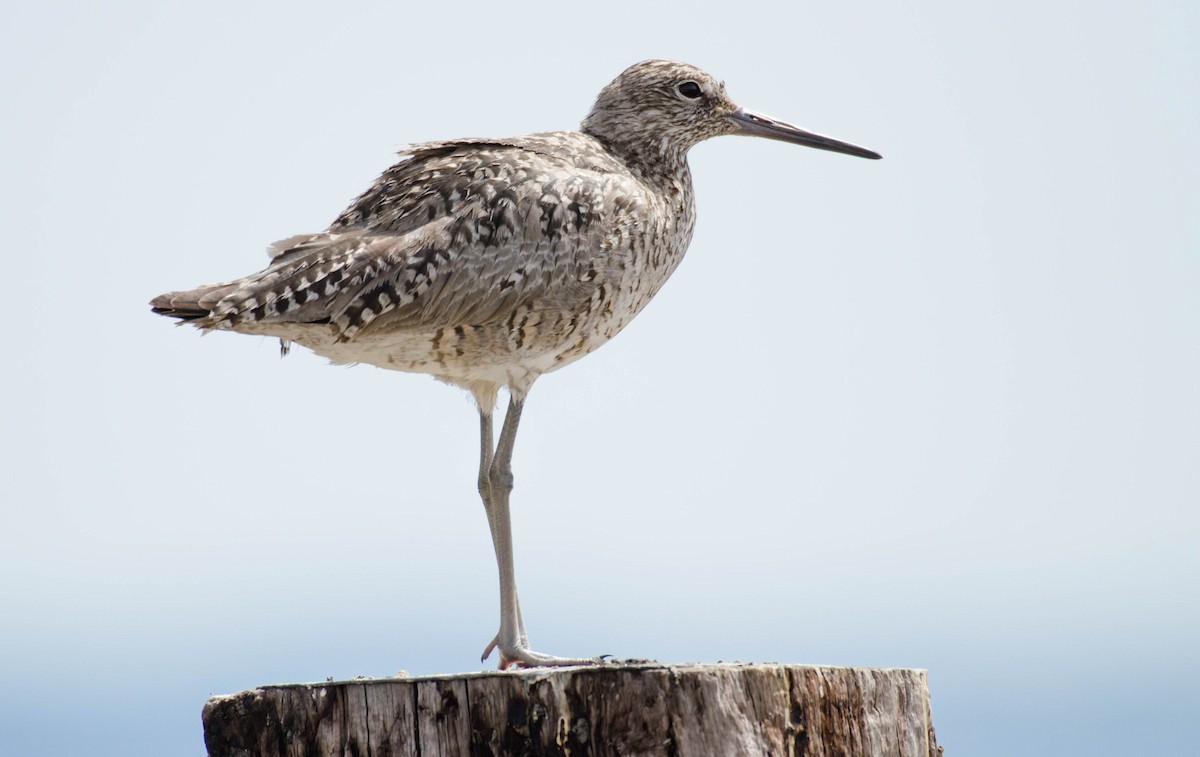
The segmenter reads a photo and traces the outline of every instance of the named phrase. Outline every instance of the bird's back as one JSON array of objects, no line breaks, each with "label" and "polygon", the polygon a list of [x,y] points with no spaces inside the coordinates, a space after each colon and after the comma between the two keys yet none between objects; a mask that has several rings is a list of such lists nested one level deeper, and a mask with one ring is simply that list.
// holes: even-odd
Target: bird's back
[{"label": "bird's back", "polygon": [[428,143],[411,148],[406,158],[389,169],[322,234],[296,236],[272,247],[273,261],[264,271],[236,281],[160,296],[153,303],[157,311],[191,320],[196,326],[273,335],[301,343],[338,362],[364,362],[395,369],[430,373],[459,384],[485,380],[501,385],[521,384],[590,352],[616,334],[650,299],[681,259],[690,238],[694,216],[687,164],[671,175],[640,176],[591,136],[576,132],[554,132],[510,139],[478,139]]}]

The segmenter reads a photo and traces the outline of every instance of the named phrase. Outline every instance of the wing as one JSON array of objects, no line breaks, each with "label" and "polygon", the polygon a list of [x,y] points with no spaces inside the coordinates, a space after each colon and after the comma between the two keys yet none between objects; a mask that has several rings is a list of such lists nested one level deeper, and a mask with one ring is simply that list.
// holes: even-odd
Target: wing
[{"label": "wing", "polygon": [[589,298],[601,268],[618,265],[631,237],[637,233],[640,205],[652,201],[645,187],[624,172],[598,162],[581,163],[556,141],[581,136],[565,133],[503,142],[478,140],[424,145],[384,173],[371,189],[355,200],[325,233],[286,240],[275,247],[271,266],[225,293],[198,326],[232,328],[243,322],[329,323],[335,326],[341,340],[349,340],[368,329],[488,324],[524,305],[573,310]]}]

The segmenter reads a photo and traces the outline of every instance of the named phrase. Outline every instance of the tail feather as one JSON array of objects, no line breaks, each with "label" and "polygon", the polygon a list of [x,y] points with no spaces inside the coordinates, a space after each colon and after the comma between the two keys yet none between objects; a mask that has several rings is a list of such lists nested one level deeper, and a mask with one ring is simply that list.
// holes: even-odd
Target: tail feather
[{"label": "tail feather", "polygon": [[212,309],[226,296],[238,289],[238,283],[223,283],[203,286],[194,290],[171,292],[156,296],[150,303],[153,312],[159,314],[180,319],[182,323],[208,318],[212,313]]},{"label": "tail feather", "polygon": [[241,279],[161,295],[150,302],[153,311],[206,330],[213,329],[244,330],[242,326],[253,327],[256,333],[265,333],[261,327],[271,324],[333,324],[341,337],[348,340],[373,318],[411,303],[431,287],[436,268],[449,260],[449,253],[439,248],[430,248],[419,235],[375,235],[353,232],[296,236],[272,246],[273,261],[266,269]]}]

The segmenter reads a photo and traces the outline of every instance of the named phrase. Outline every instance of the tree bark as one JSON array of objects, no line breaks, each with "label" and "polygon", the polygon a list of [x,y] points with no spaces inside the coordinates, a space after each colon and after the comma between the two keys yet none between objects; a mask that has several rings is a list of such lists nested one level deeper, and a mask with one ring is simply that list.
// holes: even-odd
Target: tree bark
[{"label": "tree bark", "polygon": [[202,713],[208,757],[494,757],[593,756],[733,757],[769,755],[777,757],[939,757],[943,751],[936,745],[925,670],[868,669],[769,664],[666,665],[612,663],[600,666],[268,686],[208,700]]}]

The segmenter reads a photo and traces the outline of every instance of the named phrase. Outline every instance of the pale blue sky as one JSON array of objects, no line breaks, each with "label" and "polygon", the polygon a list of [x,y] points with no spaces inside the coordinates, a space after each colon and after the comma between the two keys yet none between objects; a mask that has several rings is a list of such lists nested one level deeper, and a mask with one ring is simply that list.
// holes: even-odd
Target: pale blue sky
[{"label": "pale blue sky", "polygon": [[1193,750],[1200,668],[1200,5],[1188,2],[1050,2],[1002,3],[716,3],[502,4],[106,3],[9,4],[0,13],[5,168],[0,177],[7,238],[5,387],[0,404],[0,599],[0,753],[7,755],[203,755],[199,713],[206,697],[270,682],[471,670],[497,624],[495,569],[475,485],[476,415],[464,394],[421,376],[332,367],[300,349],[282,361],[272,340],[176,329],[145,306],[153,294],[257,271],[272,240],[321,229],[411,141],[576,127],[602,86],[631,62],[654,56],[687,60],[716,74],[743,105],[883,152],[881,163],[750,139],[720,138],[692,152],[700,219],[689,257],[655,301],[613,344],[534,387],[517,448],[514,523],[523,606],[534,646],[560,654],[928,668],[939,737],[950,755],[1175,755]]}]

